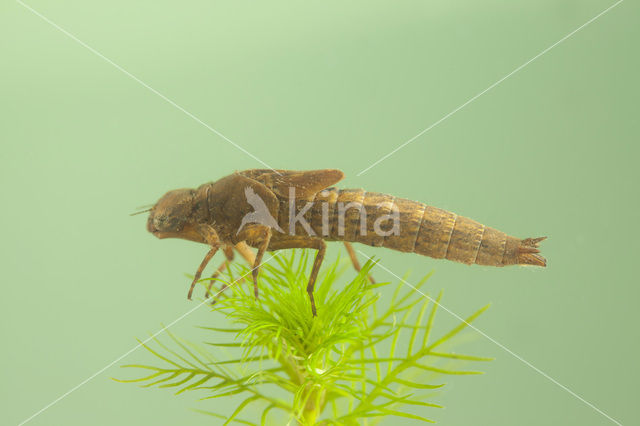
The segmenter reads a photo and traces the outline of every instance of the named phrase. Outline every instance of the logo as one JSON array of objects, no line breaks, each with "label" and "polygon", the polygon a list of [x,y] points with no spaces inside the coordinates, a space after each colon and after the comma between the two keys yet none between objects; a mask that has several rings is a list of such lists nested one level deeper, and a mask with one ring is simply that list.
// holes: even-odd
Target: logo
[{"label": "logo", "polygon": [[247,202],[253,207],[254,211],[246,214],[242,219],[241,225],[236,233],[236,236],[246,224],[260,224],[277,230],[282,233],[284,232],[270,213],[265,203],[260,196],[256,194],[254,190],[250,187],[246,187],[244,192]]},{"label": "logo", "polygon": [[[289,218],[288,229],[289,235],[295,235],[296,224],[300,225],[309,236],[317,235],[304,216],[316,203],[320,203],[321,223],[316,225],[321,226],[323,238],[329,236],[331,220],[329,216],[329,203],[314,201],[309,202],[301,208],[296,208],[295,187],[289,187]],[[237,235],[246,224],[258,224],[272,228],[281,233],[285,233],[271,214],[262,198],[250,187],[246,187],[244,192],[247,201],[255,210],[246,214],[242,219],[241,224],[236,234]],[[387,201],[375,205],[377,211],[382,211],[387,213],[375,215],[373,226],[373,230],[376,235],[383,237],[400,235],[400,211],[395,203]],[[359,214],[359,223],[358,230],[361,236],[367,236],[367,208],[361,203],[352,201],[348,203],[338,202],[335,205],[337,212],[337,232],[339,236],[345,236],[345,218],[347,210],[356,209]],[[329,194],[323,191],[319,194],[325,197]],[[388,225],[391,220],[391,226]]]}]

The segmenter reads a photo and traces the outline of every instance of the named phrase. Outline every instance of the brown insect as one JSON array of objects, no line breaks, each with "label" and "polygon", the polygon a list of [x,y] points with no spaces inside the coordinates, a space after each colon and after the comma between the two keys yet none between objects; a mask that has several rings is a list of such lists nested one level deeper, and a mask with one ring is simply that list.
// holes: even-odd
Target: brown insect
[{"label": "brown insect", "polygon": [[[344,241],[355,268],[360,269],[350,242],[354,242],[456,261],[462,263],[494,266],[521,265],[547,266],[545,259],[539,255],[538,243],[546,237],[519,239],[451,212],[410,200],[379,193],[367,192],[361,189],[339,189],[331,187],[345,176],[341,171],[332,169],[308,171],[254,169],[234,173],[217,181],[202,185],[196,189],[180,189],[167,192],[151,209],[146,228],[158,238],[180,238],[206,244],[211,248],[198,268],[188,293],[190,299],[195,285],[209,261],[220,248],[227,259],[217,270],[214,277],[223,270],[233,258],[234,247],[254,268],[252,272],[255,296],[258,297],[257,276],[265,252],[293,248],[311,248],[317,250],[307,288],[314,317],[316,313],[313,289],[326,249],[325,241]],[[249,246],[258,249],[255,257]]]}]

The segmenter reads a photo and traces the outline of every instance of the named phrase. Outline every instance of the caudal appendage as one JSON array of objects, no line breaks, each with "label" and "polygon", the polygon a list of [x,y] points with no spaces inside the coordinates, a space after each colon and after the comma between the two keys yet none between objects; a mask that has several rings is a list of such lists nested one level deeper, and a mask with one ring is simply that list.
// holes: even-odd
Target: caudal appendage
[{"label": "caudal appendage", "polygon": [[548,237],[539,237],[537,238],[529,238],[521,240],[517,250],[517,264],[524,265],[532,265],[544,267],[546,266],[546,259],[537,253],[541,252],[538,248],[540,242]]}]

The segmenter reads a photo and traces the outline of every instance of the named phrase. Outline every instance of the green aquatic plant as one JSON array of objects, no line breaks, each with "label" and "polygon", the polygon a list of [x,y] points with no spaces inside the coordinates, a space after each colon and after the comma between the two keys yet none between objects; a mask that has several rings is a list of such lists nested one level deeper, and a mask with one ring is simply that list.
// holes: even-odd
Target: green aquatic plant
[{"label": "green aquatic plant", "polygon": [[[122,366],[147,371],[142,377],[120,381],[175,389],[177,393],[199,390],[204,401],[228,397],[237,404],[234,411],[225,415],[209,410],[198,411],[224,420],[224,424],[239,423],[253,425],[283,424],[316,425],[344,425],[375,424],[386,416],[397,416],[429,422],[433,421],[414,413],[417,407],[441,407],[431,400],[444,384],[440,381],[446,375],[480,374],[478,371],[460,370],[460,363],[489,360],[489,358],[458,354],[446,349],[454,338],[488,307],[482,308],[439,338],[433,338],[434,321],[441,294],[432,301],[399,282],[385,304],[379,291],[390,283],[370,284],[367,278],[374,263],[369,260],[355,278],[338,289],[340,260],[325,268],[318,280],[315,293],[318,315],[313,318],[306,291],[308,254],[302,250],[301,255],[277,256],[269,263],[263,265],[259,280],[260,300],[255,300],[251,286],[235,283],[230,271],[226,277],[229,288],[211,309],[225,315],[228,326],[200,327],[213,336],[207,347],[189,342],[167,331],[170,342],[164,343],[158,339],[142,346],[162,361],[162,366],[136,365]],[[234,270],[242,276],[250,275],[250,269],[236,264]],[[420,288],[427,282],[428,276],[414,286]],[[227,352],[224,358],[214,352]],[[219,403],[208,406],[220,407]]]}]

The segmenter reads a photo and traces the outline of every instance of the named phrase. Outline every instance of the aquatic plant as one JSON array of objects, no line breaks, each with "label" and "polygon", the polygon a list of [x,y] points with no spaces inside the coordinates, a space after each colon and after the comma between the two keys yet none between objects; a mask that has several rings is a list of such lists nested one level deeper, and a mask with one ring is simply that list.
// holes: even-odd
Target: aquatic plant
[{"label": "aquatic plant", "polygon": [[[357,276],[340,287],[342,262],[338,259],[322,271],[314,291],[319,314],[313,318],[306,289],[309,253],[305,250],[285,256],[280,254],[264,265],[259,280],[260,298],[255,300],[251,286],[232,277],[250,277],[250,269],[237,264],[222,280],[230,286],[210,309],[225,315],[227,325],[201,326],[213,338],[203,344],[194,344],[167,331],[168,339],[156,339],[142,345],[162,362],[160,366],[140,365],[125,365],[145,372],[144,376],[120,381],[174,389],[179,394],[189,391],[200,391],[199,397],[207,407],[196,411],[219,418],[224,425],[235,423],[254,425],[282,424],[317,425],[343,425],[376,424],[386,416],[398,416],[428,422],[433,421],[415,413],[423,407],[440,407],[435,400],[446,376],[476,374],[480,372],[461,369],[461,365],[470,361],[486,361],[490,359],[451,352],[451,341],[488,307],[483,307],[452,329],[434,338],[434,321],[442,294],[433,299],[427,298],[401,283],[396,284],[392,296],[382,299],[380,290],[391,283],[370,284],[367,278],[375,262],[368,261]],[[226,398],[238,404],[228,413],[220,412],[220,400]],[[427,275],[415,287],[423,287],[428,279]],[[206,278],[199,283],[208,286]]]}]

